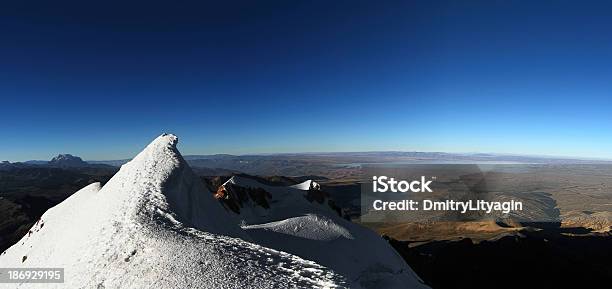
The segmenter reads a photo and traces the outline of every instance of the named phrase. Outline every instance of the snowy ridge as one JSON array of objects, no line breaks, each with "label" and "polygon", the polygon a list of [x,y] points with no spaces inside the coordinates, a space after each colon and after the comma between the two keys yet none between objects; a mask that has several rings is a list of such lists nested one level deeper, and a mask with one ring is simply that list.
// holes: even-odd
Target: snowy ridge
[{"label": "snowy ridge", "polygon": [[345,279],[331,270],[296,256],[248,242],[252,238],[237,225],[237,218],[225,210],[199,182],[176,149],[177,140],[176,136],[164,134],[156,139],[131,161],[123,166],[117,174],[103,187],[98,184],[89,185],[45,213],[30,233],[0,256],[0,267],[65,267],[65,284],[0,284],[0,288],[149,288],[153,286],[159,288],[251,288],[344,287]]},{"label": "snowy ridge", "polygon": [[337,216],[337,212],[332,209],[326,202],[319,203],[315,201],[308,201],[307,196],[311,182],[310,180],[294,186],[287,187],[266,185],[248,177],[238,176],[232,176],[222,187],[226,189],[231,189],[235,187],[249,189],[262,189],[269,194],[269,208],[263,207],[250,198],[242,200],[239,217],[240,220],[248,225],[272,222],[309,214],[332,214]]},{"label": "snowy ridge", "polygon": [[321,189],[319,185],[311,181],[288,187],[266,185],[249,178],[234,176],[223,185],[226,189],[238,190],[242,188],[255,192],[262,189],[270,195],[268,209],[249,199],[243,203],[238,216],[242,221],[243,227],[254,241],[265,246],[300,256],[332,269],[347,278],[351,288],[427,288],[397,252],[381,237],[374,232],[344,219],[324,202],[308,201],[305,194]]}]

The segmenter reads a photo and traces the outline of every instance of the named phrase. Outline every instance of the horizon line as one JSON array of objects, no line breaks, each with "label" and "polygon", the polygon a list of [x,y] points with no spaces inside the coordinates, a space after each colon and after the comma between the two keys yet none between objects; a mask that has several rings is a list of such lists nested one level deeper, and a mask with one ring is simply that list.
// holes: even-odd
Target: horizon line
[{"label": "horizon line", "polygon": [[[370,151],[313,151],[291,152],[265,153],[250,153],[238,154],[222,153],[200,154],[195,153],[189,154],[182,154],[183,157],[204,156],[218,156],[223,155],[239,157],[246,156],[271,156],[294,155],[334,154],[379,153],[434,153],[454,155],[466,155],[466,156],[482,154],[483,155],[489,155],[497,157],[525,157],[534,158],[557,159],[577,160],[588,161],[612,161],[612,158],[598,157],[585,157],[562,155],[531,154],[511,153],[478,152],[455,152],[433,151],[403,150],[372,150]],[[85,162],[102,162],[117,161],[130,160],[134,157],[129,158],[92,159],[84,159]],[[50,160],[30,159],[31,160],[14,161],[9,163],[43,162]],[[1,163],[8,160],[2,160]],[[74,156],[80,157],[79,156],[72,154]]]}]

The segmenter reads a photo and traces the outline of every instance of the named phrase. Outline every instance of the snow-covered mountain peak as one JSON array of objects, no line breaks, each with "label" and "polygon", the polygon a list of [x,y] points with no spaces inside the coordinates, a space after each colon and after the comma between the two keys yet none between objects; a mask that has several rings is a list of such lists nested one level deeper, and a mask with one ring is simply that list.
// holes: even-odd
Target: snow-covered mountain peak
[{"label": "snow-covered mountain peak", "polygon": [[68,154],[59,154],[59,155],[51,159],[48,163],[49,165],[59,167],[81,167],[86,166],[89,164],[85,162],[79,157]]},{"label": "snow-covered mountain peak", "polygon": [[158,137],[131,161],[123,166],[103,187],[98,184],[89,185],[46,212],[28,234],[0,256],[0,267],[65,268],[65,284],[0,284],[0,288],[49,288],[147,288],[151,287],[170,288],[254,288],[336,287],[345,285],[345,278],[331,270],[311,261],[250,242],[251,238],[238,224],[238,220],[219,203],[191,170],[176,148],[178,137],[166,134]]},{"label": "snow-covered mountain peak", "polygon": [[51,159],[51,162],[65,161],[68,160],[75,160],[82,161],[82,159],[80,157],[74,156],[70,154],[59,154],[59,155]]},{"label": "snow-covered mountain peak", "polygon": [[[315,182],[310,181],[294,186],[273,186],[260,177],[234,176],[213,195],[193,172],[177,149],[178,138],[170,133],[158,137],[131,161],[127,163],[102,187],[98,182],[85,187],[45,213],[27,235],[0,256],[0,268],[65,268],[65,284],[0,284],[0,288],[295,288],[425,288],[402,258],[376,233],[343,219],[332,208],[327,197]],[[228,208],[228,204],[240,205],[238,212]],[[220,192],[229,198],[215,199]]]},{"label": "snow-covered mountain peak", "polygon": [[167,133],[163,133],[151,142],[145,149],[145,151],[148,150],[157,150],[165,148],[168,148],[174,150],[178,153],[177,148],[178,141],[178,137],[176,135]]}]

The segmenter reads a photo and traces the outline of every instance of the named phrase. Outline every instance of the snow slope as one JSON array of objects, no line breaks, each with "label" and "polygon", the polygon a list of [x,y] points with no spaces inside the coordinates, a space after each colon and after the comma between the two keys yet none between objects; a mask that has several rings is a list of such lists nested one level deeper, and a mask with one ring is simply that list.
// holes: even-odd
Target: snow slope
[{"label": "snow slope", "polygon": [[318,202],[307,198],[308,194],[320,190],[320,185],[310,181],[289,187],[265,185],[250,178],[234,176],[223,185],[227,189],[237,191],[239,187],[252,190],[262,189],[269,193],[269,208],[265,208],[250,200],[243,200],[238,217],[242,219],[243,227],[254,241],[267,247],[276,249],[303,257],[330,268],[346,277],[351,288],[427,288],[400,256],[384,239],[371,230],[341,218],[336,211],[331,208],[326,201]]},{"label": "snow slope", "polygon": [[319,189],[320,189],[320,185],[317,183],[311,180],[309,180],[302,182],[302,183],[291,186],[293,188],[299,189],[300,190]]},{"label": "snow slope", "polygon": [[0,256],[0,267],[65,267],[65,284],[0,284],[0,288],[237,288],[343,287],[346,279],[329,269],[296,256],[249,242],[254,239],[237,225],[238,217],[224,209],[201,184],[176,149],[177,140],[176,136],[164,134],[156,139],[131,161],[123,166],[117,174],[103,187],[93,184],[82,189],[60,204],[48,210],[26,236]]},{"label": "snow slope", "polygon": [[320,203],[315,201],[310,201],[305,197],[310,187],[311,181],[310,180],[297,185],[288,187],[276,186],[271,186],[263,184],[254,179],[242,176],[233,176],[222,186],[231,191],[237,188],[243,188],[249,190],[262,189],[269,194],[268,198],[269,208],[263,207],[251,198],[243,199],[240,196],[242,202],[240,210],[239,219],[244,223],[250,225],[276,221],[308,214],[331,214],[337,217],[337,213],[325,201]]},{"label": "snow slope", "polygon": [[319,215],[310,214],[303,216],[295,217],[280,221],[264,224],[243,226],[244,229],[253,231],[254,230],[262,229],[277,233],[311,240],[322,241],[332,241],[341,238],[354,239],[350,232],[345,228],[340,226],[330,219]]}]

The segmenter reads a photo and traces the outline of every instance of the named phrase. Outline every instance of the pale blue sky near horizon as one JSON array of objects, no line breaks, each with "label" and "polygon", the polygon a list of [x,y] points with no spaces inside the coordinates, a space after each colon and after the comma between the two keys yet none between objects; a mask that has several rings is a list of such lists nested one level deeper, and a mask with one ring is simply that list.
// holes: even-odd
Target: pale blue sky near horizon
[{"label": "pale blue sky near horizon", "polygon": [[70,153],[88,160],[130,159],[159,134],[167,131],[180,136],[179,148],[183,154],[372,151],[419,151],[474,152],[612,159],[612,48],[610,3],[595,1],[389,1],[231,1],[224,4],[200,1],[171,4],[163,1],[123,2],[12,1],[0,4],[0,127],[0,161],[47,160],[60,153]]}]

